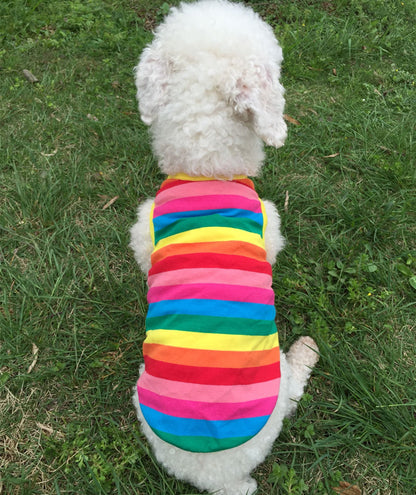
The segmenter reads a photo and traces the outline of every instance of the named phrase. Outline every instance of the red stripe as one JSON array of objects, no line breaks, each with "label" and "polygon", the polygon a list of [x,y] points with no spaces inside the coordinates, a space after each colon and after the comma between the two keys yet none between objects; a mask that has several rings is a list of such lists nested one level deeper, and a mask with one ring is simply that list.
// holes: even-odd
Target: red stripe
[{"label": "red stripe", "polygon": [[159,273],[175,270],[193,268],[229,268],[268,274],[272,275],[271,265],[267,262],[260,261],[242,256],[234,255],[206,253],[194,253],[183,255],[176,255],[165,258],[153,265],[149,272],[149,276]]},{"label": "red stripe", "polygon": [[146,372],[156,377],[180,382],[195,383],[206,385],[245,385],[263,382],[275,379],[280,377],[280,363],[274,363],[264,366],[245,368],[218,368],[180,365],[155,360],[145,355],[145,362]]},{"label": "red stripe", "polygon": [[[188,180],[184,180],[172,178],[171,179],[167,179],[163,182],[162,183],[160,188],[157,194],[156,195],[160,192],[179,185],[190,183],[198,182],[199,181]],[[232,180],[232,182],[241,184],[251,189],[255,190],[255,188],[252,180],[247,178],[243,179],[238,179]]]},{"label": "red stripe", "polygon": [[157,196],[161,191],[169,189],[169,188],[177,186],[182,184],[186,182],[190,182],[191,181],[186,181],[175,179],[166,179],[161,185],[161,186],[156,195]]}]

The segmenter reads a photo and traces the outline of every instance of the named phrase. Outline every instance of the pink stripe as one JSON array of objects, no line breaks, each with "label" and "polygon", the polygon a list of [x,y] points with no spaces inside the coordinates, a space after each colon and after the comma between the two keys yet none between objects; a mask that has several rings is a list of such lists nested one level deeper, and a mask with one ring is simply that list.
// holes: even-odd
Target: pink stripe
[{"label": "pink stripe", "polygon": [[200,210],[223,209],[241,209],[250,211],[256,213],[262,213],[260,202],[237,195],[220,195],[216,195],[196,196],[172,200],[168,202],[165,202],[154,209],[154,218],[165,214],[188,211]]},{"label": "pink stripe", "polygon": [[182,198],[186,198],[194,196],[219,195],[238,195],[249,199],[258,200],[258,195],[253,189],[240,183],[228,181],[204,181],[200,182],[185,183],[163,190],[156,195],[155,202],[156,207],[166,202]]},{"label": "pink stripe", "polygon": [[272,282],[272,278],[270,274],[233,269],[215,268],[187,268],[185,269],[173,270],[152,275],[148,277],[148,284],[150,288],[160,286],[177,285],[179,281],[182,284],[191,284],[196,281],[201,284],[210,283],[217,283],[220,281],[225,284],[255,287],[270,289]]},{"label": "pink stripe", "polygon": [[192,401],[197,397],[203,397],[205,402],[214,403],[221,401],[221,403],[237,403],[261,399],[277,395],[280,383],[280,377],[269,381],[246,385],[235,385],[231,386],[223,385],[204,385],[181,382],[159,378],[149,375],[145,370],[139,379],[138,386],[150,390],[156,390],[163,391],[163,396],[175,399],[188,400]]},{"label": "pink stripe", "polygon": [[139,401],[142,404],[158,411],[172,416],[206,420],[211,421],[239,419],[270,415],[272,412],[276,403],[277,397],[275,396],[257,400],[238,403],[212,403],[184,400],[170,398],[157,394],[138,386]]},{"label": "pink stripe", "polygon": [[216,284],[189,284],[185,285],[158,286],[150,288],[147,296],[149,304],[163,300],[192,299],[206,299],[245,302],[272,305],[274,304],[274,295],[273,290],[269,289],[238,285]]}]

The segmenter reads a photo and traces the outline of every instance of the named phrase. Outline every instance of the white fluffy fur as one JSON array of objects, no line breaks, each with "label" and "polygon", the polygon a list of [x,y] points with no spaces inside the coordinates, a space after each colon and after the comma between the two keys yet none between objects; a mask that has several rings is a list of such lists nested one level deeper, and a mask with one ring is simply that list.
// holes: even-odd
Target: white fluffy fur
[{"label": "white fluffy fur", "polygon": [[[144,51],[136,68],[136,86],[142,120],[151,127],[153,146],[163,172],[170,175],[181,173],[190,175],[230,179],[236,175],[258,175],[263,159],[263,142],[276,147],[282,146],[286,136],[286,126],[283,119],[284,91],[279,82],[282,53],[271,28],[249,8],[222,0],[204,0],[173,9],[162,25],[157,28],[154,40]],[[283,418],[295,410],[311,371],[318,358],[316,344],[308,337],[303,337],[294,344],[287,355],[281,354],[281,383],[277,405],[265,427],[252,439],[239,447],[215,453],[191,453],[168,444],[155,435],[142,417],[136,392],[134,398],[139,419],[158,460],[171,474],[194,485],[198,488],[222,495],[246,495],[255,492],[256,484],[249,474],[266,457],[281,429]],[[150,267],[150,256],[153,248],[149,225],[153,197],[139,206],[137,223],[131,229],[131,247],[143,272],[147,273]],[[265,243],[268,262],[274,263],[278,252],[283,248],[284,240],[280,232],[280,219],[274,203],[264,201],[268,221],[265,232]]]},{"label": "white fluffy fur", "polygon": [[209,0],[193,4],[182,4],[180,8],[174,8],[163,24],[157,28],[154,41],[144,50],[136,71],[137,94],[142,120],[151,126],[154,150],[163,173],[172,174],[186,171],[188,175],[231,178],[235,175],[255,176],[259,171],[263,158],[262,141],[277,147],[283,145],[286,135],[286,125],[283,118],[284,91],[279,81],[282,52],[275,39],[272,29],[251,10],[240,5],[216,0]]},{"label": "white fluffy fur", "polygon": [[150,198],[141,204],[138,209],[138,221],[131,229],[131,239],[130,246],[133,250],[135,258],[143,273],[147,274],[151,267],[151,254],[154,248],[150,232],[149,223],[154,198]]},{"label": "white fluffy fur", "polygon": [[139,419],[142,425],[142,429],[152,446],[157,460],[167,469],[168,473],[192,484],[201,490],[206,490],[217,495],[243,495],[252,494],[257,486],[255,480],[250,477],[250,472],[265,459],[282,427],[283,419],[294,412],[298,401],[301,397],[312,368],[318,359],[316,345],[310,337],[303,337],[293,345],[287,356],[281,353],[281,372],[282,376],[278,400],[275,408],[265,427],[251,440],[236,448],[208,454],[202,453],[194,453],[182,450],[165,442],[154,434],[143,418],[136,391],[133,397]]}]

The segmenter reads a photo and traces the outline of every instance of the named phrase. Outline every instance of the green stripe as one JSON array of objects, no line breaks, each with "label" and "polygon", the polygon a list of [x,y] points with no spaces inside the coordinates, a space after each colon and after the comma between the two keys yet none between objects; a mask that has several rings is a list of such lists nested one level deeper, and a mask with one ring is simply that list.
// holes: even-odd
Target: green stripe
[{"label": "green stripe", "polygon": [[222,317],[199,315],[170,315],[166,316],[161,316],[151,317],[146,319],[146,330],[157,330],[161,329],[183,331],[218,334],[240,335],[251,336],[267,336],[276,333],[276,327],[274,321],[266,320],[257,320],[244,318]]},{"label": "green stripe", "polygon": [[191,230],[208,227],[222,227],[238,229],[257,234],[261,236],[263,231],[262,225],[260,225],[253,220],[244,218],[227,217],[218,214],[210,215],[180,219],[177,221],[155,232],[155,243],[162,239],[180,233]]},{"label": "green stripe", "polygon": [[241,445],[252,438],[249,436],[233,437],[231,438],[217,439],[209,437],[193,436],[179,436],[161,431],[156,429],[153,429],[156,435],[165,441],[187,451],[206,453],[229,449]]}]

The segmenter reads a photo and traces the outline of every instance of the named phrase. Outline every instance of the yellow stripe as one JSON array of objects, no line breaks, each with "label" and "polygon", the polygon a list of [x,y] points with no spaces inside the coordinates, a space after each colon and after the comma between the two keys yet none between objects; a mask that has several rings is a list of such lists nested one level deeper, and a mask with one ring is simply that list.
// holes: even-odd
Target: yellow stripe
[{"label": "yellow stripe", "polygon": [[264,202],[260,199],[261,208],[263,216],[263,227],[262,236],[264,240],[265,232],[266,228],[268,219],[267,220],[267,215],[265,207]]},{"label": "yellow stripe", "polygon": [[202,176],[196,177],[192,177],[188,175],[183,173],[180,173],[173,176],[168,176],[168,179],[186,180],[189,181],[197,181],[228,180],[236,180],[247,179],[247,175],[239,175],[233,176],[233,178],[232,179],[223,177],[200,177]]},{"label": "yellow stripe", "polygon": [[268,350],[279,346],[277,333],[267,336],[249,336],[218,334],[208,334],[196,332],[158,329],[159,330],[148,330],[145,343],[150,344],[162,344],[168,346],[183,347],[183,348],[225,351],[253,351]]},{"label": "yellow stripe", "polygon": [[150,217],[150,232],[153,245],[154,247],[155,243],[155,236],[153,218],[155,206],[155,205],[154,201],[151,208]]},{"label": "yellow stripe", "polygon": [[259,234],[245,231],[240,229],[236,229],[225,227],[204,227],[183,232],[161,239],[156,246],[156,250],[170,244],[185,243],[197,243],[213,241],[241,241],[251,243],[264,249],[264,243]]}]

